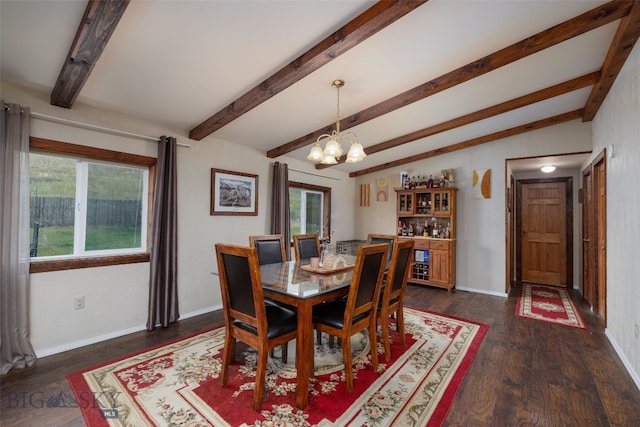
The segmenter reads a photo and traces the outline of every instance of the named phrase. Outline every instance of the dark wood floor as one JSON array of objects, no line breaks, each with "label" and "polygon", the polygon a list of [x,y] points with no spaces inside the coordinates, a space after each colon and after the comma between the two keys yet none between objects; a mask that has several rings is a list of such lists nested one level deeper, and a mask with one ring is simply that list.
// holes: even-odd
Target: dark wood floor
[{"label": "dark wood floor", "polygon": [[[444,426],[640,426],[640,392],[604,334],[604,329],[599,319],[587,310],[578,294],[574,298],[584,315],[589,331],[560,326],[514,317],[517,289],[513,290],[509,299],[459,291],[451,294],[443,290],[409,285],[406,305],[457,316],[487,324],[490,328],[464,381]],[[0,426],[83,426],[84,422],[79,408],[60,407],[46,408],[46,400],[61,393],[73,395],[65,377],[68,373],[186,335],[220,325],[222,321],[221,311],[184,320],[165,329],[139,333],[40,359],[34,367],[21,370],[14,370],[0,379]]]}]

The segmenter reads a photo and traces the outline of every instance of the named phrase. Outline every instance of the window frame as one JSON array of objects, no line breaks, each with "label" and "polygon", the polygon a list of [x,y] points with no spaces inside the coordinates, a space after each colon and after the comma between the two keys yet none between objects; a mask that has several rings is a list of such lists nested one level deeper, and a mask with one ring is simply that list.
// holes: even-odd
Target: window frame
[{"label": "window frame", "polygon": [[[331,228],[331,188],[322,186],[293,181],[289,181],[289,188],[298,188],[304,190],[314,191],[323,193],[323,206],[322,231],[327,230],[327,237],[330,242],[331,234],[330,232]],[[324,232],[318,236],[322,239]],[[291,246],[293,243],[293,236],[291,236]]]},{"label": "window frame", "polygon": [[151,223],[156,172],[157,159],[152,157],[75,144],[30,136],[30,151],[45,154],[54,154],[77,157],[90,160],[103,161],[128,165],[148,167],[148,194],[147,231],[146,251],[142,253],[102,255],[87,257],[79,257],[49,260],[32,259],[30,263],[30,273],[34,273],[85,268],[146,262],[150,261],[149,246],[149,241],[151,234]]}]

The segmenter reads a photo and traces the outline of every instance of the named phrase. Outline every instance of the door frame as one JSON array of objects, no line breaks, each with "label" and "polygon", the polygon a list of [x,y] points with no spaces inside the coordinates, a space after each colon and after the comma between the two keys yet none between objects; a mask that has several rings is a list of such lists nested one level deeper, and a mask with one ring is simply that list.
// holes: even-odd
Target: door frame
[{"label": "door frame", "polygon": [[573,288],[573,205],[573,177],[555,177],[551,178],[528,179],[516,180],[516,203],[515,228],[516,266],[516,281],[521,283],[522,281],[522,185],[525,184],[564,182],[565,186],[565,191],[566,195],[565,200],[565,228],[566,250],[566,261],[567,281],[566,288],[570,289]]},{"label": "door frame", "polygon": [[594,305],[594,299],[597,294],[595,288],[594,264],[595,256],[594,246],[595,242],[594,235],[594,226],[593,222],[595,217],[593,198],[594,194],[593,186],[593,165],[590,163],[582,172],[582,187],[580,191],[579,201],[582,205],[581,209],[582,221],[581,233],[582,243],[581,249],[582,255],[581,278],[583,298],[587,301],[592,309]]},{"label": "door frame", "polygon": [[[594,290],[592,310],[595,314],[601,317],[606,328],[607,322],[607,275],[606,273],[607,265],[607,162],[606,149],[603,149],[591,162],[592,174],[592,199],[593,207],[590,212],[593,215],[591,223],[591,235],[596,243],[593,245],[594,277]],[[599,192],[600,185],[599,181],[601,177],[597,172],[602,167],[603,176],[602,176],[604,192],[603,206],[600,205]],[[600,264],[600,244],[603,243],[604,259]],[[602,307],[600,306],[602,296]]]}]

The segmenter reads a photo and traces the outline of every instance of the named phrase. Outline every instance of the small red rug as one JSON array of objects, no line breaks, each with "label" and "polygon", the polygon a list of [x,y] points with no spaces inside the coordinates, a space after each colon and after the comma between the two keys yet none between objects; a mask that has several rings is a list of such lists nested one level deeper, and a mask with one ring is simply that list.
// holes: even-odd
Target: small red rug
[{"label": "small red rug", "polygon": [[367,333],[356,334],[352,339],[354,362],[354,390],[351,394],[346,391],[341,347],[329,348],[326,342],[315,347],[315,376],[312,380],[309,406],[302,411],[295,406],[295,355],[294,342],[290,343],[288,364],[281,363],[277,350],[274,358],[269,360],[266,383],[267,390],[260,413],[252,410],[256,352],[249,348],[231,368],[227,386],[221,387],[219,377],[225,329],[221,327],[78,372],[67,376],[86,421],[90,427],[114,425],[149,426],[365,426],[440,426],[444,421],[460,386],[477,352],[488,326],[465,320],[420,310],[405,308],[406,347],[400,346],[398,334],[392,329],[392,361],[384,362],[384,349],[380,340],[376,343],[380,364],[379,370],[374,372],[370,363]]},{"label": "small red rug", "polygon": [[583,329],[588,329],[579,311],[570,297],[565,288],[537,284],[525,283],[522,288],[522,293],[517,302],[516,311],[517,316]]}]

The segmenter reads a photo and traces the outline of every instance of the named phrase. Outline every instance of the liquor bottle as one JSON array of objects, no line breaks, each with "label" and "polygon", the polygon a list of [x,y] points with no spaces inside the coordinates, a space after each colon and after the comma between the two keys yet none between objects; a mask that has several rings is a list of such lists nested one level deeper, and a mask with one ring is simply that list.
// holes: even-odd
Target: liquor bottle
[{"label": "liquor bottle", "polygon": [[423,235],[424,237],[428,237],[429,235],[428,221],[425,221],[424,227],[423,230]]}]

